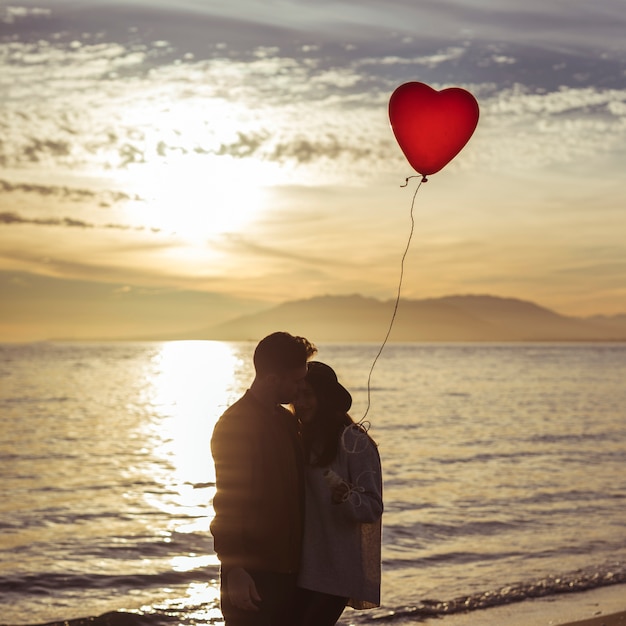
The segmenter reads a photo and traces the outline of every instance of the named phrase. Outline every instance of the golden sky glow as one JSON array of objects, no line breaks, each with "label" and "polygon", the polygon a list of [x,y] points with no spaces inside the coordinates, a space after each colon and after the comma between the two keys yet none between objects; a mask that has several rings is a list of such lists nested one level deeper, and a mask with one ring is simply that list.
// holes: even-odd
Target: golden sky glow
[{"label": "golden sky glow", "polygon": [[[610,0],[595,3],[592,13],[583,2],[572,2],[565,17],[558,2],[510,2],[505,12],[478,0],[445,12],[436,5],[409,9],[393,2],[348,3],[323,11],[287,3],[279,14],[263,2],[160,4],[134,1],[122,12],[122,3],[69,11],[60,3],[16,3],[0,9],[1,125],[0,162],[0,340],[39,339],[66,334],[115,336],[173,328],[192,299],[200,298],[184,324],[204,326],[294,298],[356,293],[387,300],[395,295],[400,259],[409,229],[409,210],[414,187],[399,187],[413,172],[393,139],[387,116],[387,100],[397,85],[415,79],[439,88],[455,85],[469,89],[480,102],[481,118],[475,135],[455,160],[421,187],[415,203],[416,230],[407,262],[403,295],[414,299],[460,293],[483,293],[531,300],[568,315],[626,312],[626,199],[622,182],[626,148],[626,93],[622,10]],[[132,296],[135,313],[114,318],[104,312],[113,300]],[[158,320],[141,297],[157,293],[169,296]]]}]

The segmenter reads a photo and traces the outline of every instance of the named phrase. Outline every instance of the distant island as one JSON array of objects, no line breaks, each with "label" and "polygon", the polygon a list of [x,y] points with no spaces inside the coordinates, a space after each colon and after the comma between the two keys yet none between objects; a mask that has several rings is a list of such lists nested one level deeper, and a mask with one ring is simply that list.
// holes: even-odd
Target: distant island
[{"label": "distant island", "polygon": [[[486,295],[455,295],[438,298],[420,299],[401,299],[389,339],[393,342],[539,342],[626,341],[626,313],[612,316],[573,317],[562,315],[529,301]],[[322,296],[286,302],[255,314],[243,316],[211,327],[161,337],[157,339],[251,340],[256,341],[274,330],[283,330],[306,336],[315,342],[356,342],[381,341],[387,333],[395,307],[395,300],[383,301],[358,295],[343,296]]]}]

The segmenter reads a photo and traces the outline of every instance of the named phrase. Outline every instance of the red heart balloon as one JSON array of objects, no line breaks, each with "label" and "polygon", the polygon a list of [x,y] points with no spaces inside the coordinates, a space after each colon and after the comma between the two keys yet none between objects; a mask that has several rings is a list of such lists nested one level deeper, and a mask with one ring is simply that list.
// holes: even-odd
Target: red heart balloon
[{"label": "red heart balloon", "polygon": [[439,171],[459,153],[469,140],[477,125],[479,116],[478,103],[472,94],[462,88],[454,87],[438,91],[425,84],[418,82],[410,82],[399,86],[393,93],[389,102],[389,116],[392,129],[399,145],[412,167],[424,177]]}]

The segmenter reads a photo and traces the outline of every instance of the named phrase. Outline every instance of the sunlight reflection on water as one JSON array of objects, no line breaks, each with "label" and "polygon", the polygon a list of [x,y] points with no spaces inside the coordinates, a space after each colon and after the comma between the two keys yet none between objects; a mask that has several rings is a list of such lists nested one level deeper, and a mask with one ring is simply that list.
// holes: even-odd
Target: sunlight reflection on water
[{"label": "sunlight reflection on water", "polygon": [[239,374],[244,361],[235,345],[217,342],[195,341],[182,341],[163,344],[151,360],[146,376],[144,401],[151,409],[151,420],[143,426],[147,451],[150,461],[144,469],[150,473],[150,479],[164,487],[165,494],[145,493],[145,499],[153,506],[179,520],[183,511],[187,522],[175,525],[176,532],[192,532],[207,529],[213,512],[206,506],[212,499],[214,488],[214,469],[210,451],[210,439],[216,420],[226,407],[242,392],[247,381]]}]

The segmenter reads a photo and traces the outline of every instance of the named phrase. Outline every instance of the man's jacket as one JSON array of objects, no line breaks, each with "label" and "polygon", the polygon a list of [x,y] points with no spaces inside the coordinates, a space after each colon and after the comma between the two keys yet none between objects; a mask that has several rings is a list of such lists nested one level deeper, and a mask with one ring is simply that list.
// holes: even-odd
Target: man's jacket
[{"label": "man's jacket", "polygon": [[211,441],[211,446],[216,472],[216,492],[213,502],[215,516],[211,524],[215,550],[225,571],[238,565],[246,569],[287,573],[299,571],[303,525],[303,462],[296,419],[289,411],[278,405],[273,409],[261,404],[249,390],[244,396],[227,409],[217,422]]}]

